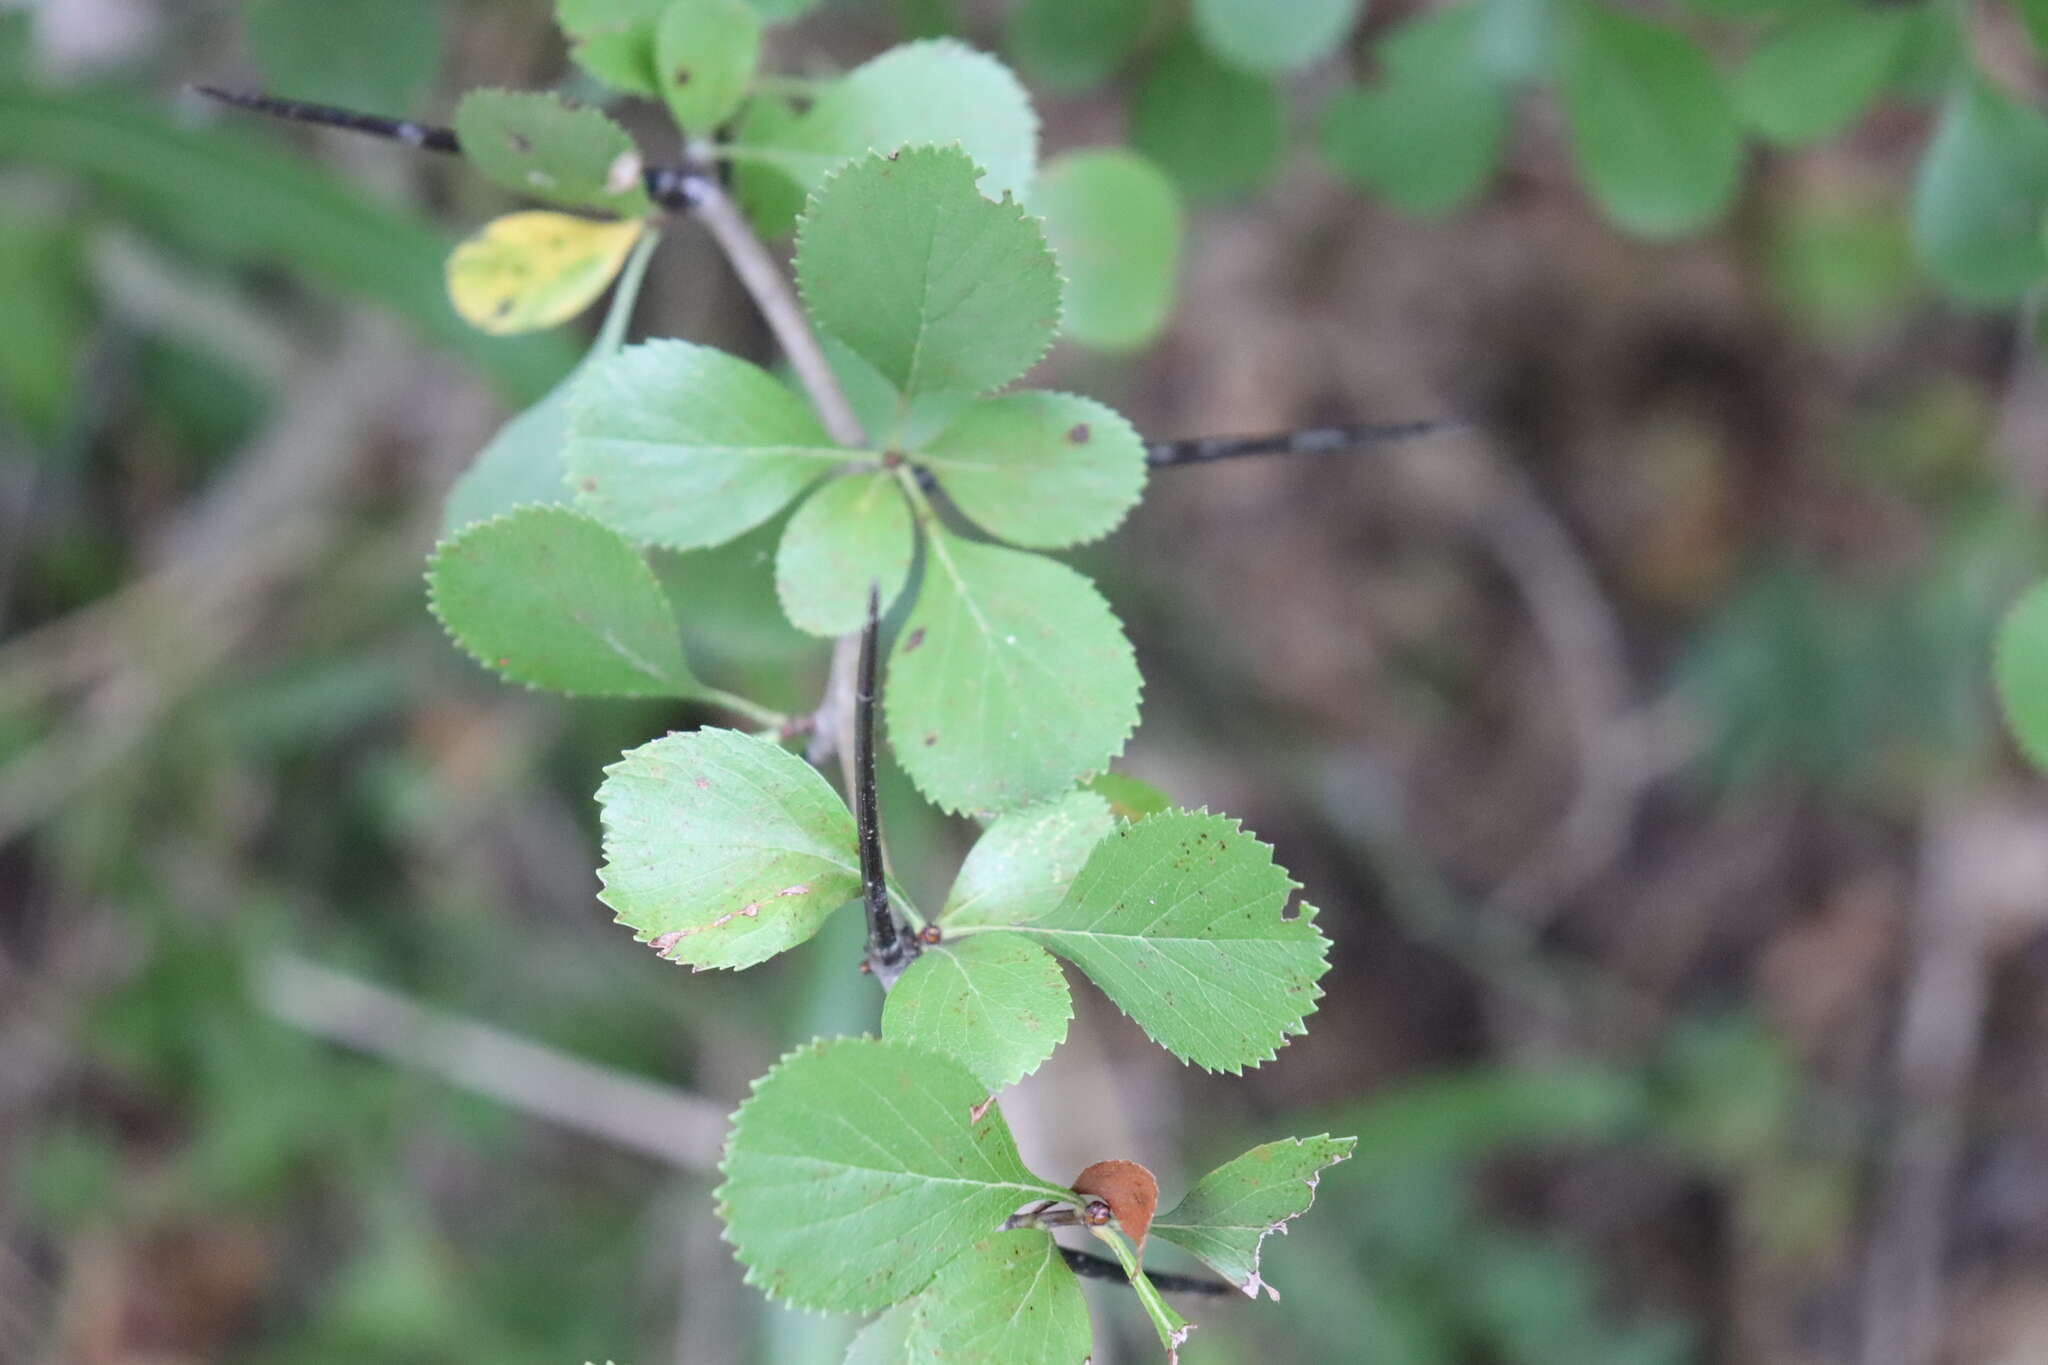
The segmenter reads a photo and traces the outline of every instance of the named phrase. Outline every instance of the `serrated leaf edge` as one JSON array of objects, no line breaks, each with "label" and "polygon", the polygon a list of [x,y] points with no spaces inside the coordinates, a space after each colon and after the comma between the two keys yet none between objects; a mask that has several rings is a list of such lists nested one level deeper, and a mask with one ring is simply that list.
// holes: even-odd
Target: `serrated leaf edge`
[{"label": "serrated leaf edge", "polygon": [[[1143,500],[1149,477],[1149,466],[1142,461],[1145,439],[1128,417],[1111,405],[1089,395],[1053,388],[1006,389],[1003,393],[977,396],[976,403],[1027,393],[1036,393],[1085,404],[1106,414],[1128,432],[1141,454],[1139,478],[1133,496],[1112,521],[1098,531],[1053,545],[1031,544],[1011,540],[984,526],[963,508],[959,509],[961,516],[986,533],[1018,548],[1044,553],[1052,550],[1075,549],[1100,542],[1120,528]],[[925,447],[943,438],[975,407],[971,402],[924,443]],[[932,463],[929,454],[922,449],[908,453],[912,462]],[[933,465],[932,476],[945,488],[943,466]],[[1067,280],[1061,276],[1062,291]],[[1060,304],[1064,313],[1064,293]]]},{"label": "serrated leaf edge", "polygon": [[[1122,646],[1122,656],[1129,660],[1138,679],[1131,721],[1103,760],[1103,767],[1076,774],[1073,783],[1077,786],[1106,771],[1125,751],[1142,718],[1145,684],[1144,672],[1137,668],[1136,653],[1122,619],[1090,576],[1049,555],[1043,555],[1073,572],[1115,623]],[[926,800],[948,814],[982,817],[1000,815],[1058,798],[1065,791],[990,809],[971,810],[964,805],[954,805],[928,789],[920,776],[899,760],[897,764]],[[886,696],[882,708],[892,752],[898,748],[895,720]],[[1043,552],[991,542],[982,542],[1018,554],[1039,554]],[[935,530],[927,539],[926,576],[932,572],[930,547],[936,542],[939,533]],[[924,586],[921,582],[917,591],[922,598]]]},{"label": "serrated leaf edge", "polygon": [[[613,922],[633,932],[635,943],[652,944],[662,936],[645,930],[623,919],[623,913],[605,897],[612,887],[606,872],[612,862],[613,833],[604,808],[600,801],[600,861],[595,873],[599,883],[598,901],[613,911]],[[694,730],[681,731],[671,730],[642,742],[600,770],[603,777],[608,778],[625,767],[635,753],[665,739],[704,736],[730,736],[753,742],[757,741],[779,749],[781,747],[747,732],[719,726],[702,726]],[[693,974],[711,970],[739,971],[751,968],[802,945],[808,939],[747,962],[714,965],[710,964],[686,963],[680,957],[670,957],[667,952],[657,950],[657,955],[667,962],[689,966]],[[827,914],[827,918],[839,912],[859,896],[857,891]],[[804,770],[810,773],[830,792],[830,785],[815,769],[806,764]],[[849,864],[847,870],[858,878],[857,864]],[[828,1037],[813,1042],[835,1041]],[[729,912],[727,920],[733,915],[742,912]],[[833,791],[834,800],[842,799]],[[720,921],[706,927],[718,927]]]},{"label": "serrated leaf edge", "polygon": [[[1325,994],[1321,984],[1328,971],[1331,940],[1317,927],[1315,938],[1320,947],[1317,959],[1319,966],[1310,981],[1310,993],[1304,1005],[1300,1019],[1282,1029],[1278,1040],[1263,1054],[1235,1066],[1213,1067],[1197,1061],[1157,1038],[1139,1021],[1133,1018],[1150,1038],[1183,1065],[1193,1065],[1211,1074],[1242,1075],[1245,1070],[1254,1068],[1276,1059],[1279,1050],[1296,1037],[1306,1036],[1308,1029],[1307,1020],[1316,1010]],[[1265,850],[1272,865],[1287,880],[1288,892],[1280,907],[1280,918],[1284,921],[1290,920],[1285,912],[1303,886],[1273,857],[1274,847],[1243,827],[1241,819],[1218,812],[1211,812],[1205,807],[1190,809],[1175,807],[1144,818],[1147,822],[1179,815],[1201,816],[1227,823],[1234,835],[1249,839]],[[1320,912],[1318,908],[1302,900],[1292,920],[1315,925]],[[1090,983],[1127,1018],[1132,1018],[1090,975]],[[1119,819],[1116,828],[1103,842],[1120,832],[1144,822]],[[1010,932],[1030,933],[1034,926],[1019,926]],[[1088,976],[1086,969],[1075,963],[1076,969]]]},{"label": "serrated leaf edge", "polygon": [[[687,689],[639,692],[564,690],[524,681],[464,644],[442,611],[436,571],[446,556],[477,531],[536,512],[569,515],[597,526],[638,550],[640,543],[580,509],[557,503],[533,502],[517,504],[489,517],[469,522],[437,541],[428,556],[424,577],[429,611],[453,648],[501,680],[529,692],[583,699],[698,698],[706,695],[706,687],[690,668],[686,653],[682,659],[691,684]],[[663,601],[674,605],[643,553],[635,553],[640,568]]]},{"label": "serrated leaf edge", "polygon": [[[1053,318],[1044,343],[1016,378],[1026,377],[1042,363],[1062,331],[1065,318],[1065,291],[1068,283],[1045,229],[1043,216],[1032,214],[1012,190],[1004,190],[1000,199],[991,199],[978,188],[989,172],[969,154],[959,139],[944,143],[920,142],[902,144],[888,152],[873,150],[849,157],[829,172],[806,197],[804,209],[797,218],[793,261],[802,259],[806,233],[812,222],[812,202],[822,197],[838,179],[871,161],[900,162],[903,157],[957,152],[975,172],[975,191],[984,201],[998,208],[1014,208],[1019,219],[1036,225],[1041,247],[1051,262],[1059,288]],[[791,271],[805,311],[819,329],[860,355],[860,351],[819,323],[801,269]],[[978,392],[977,396],[987,396],[1007,389],[1016,379]],[[988,56],[954,40],[931,40],[959,47],[980,56]]]},{"label": "serrated leaf edge", "polygon": [[[1313,1207],[1321,1178],[1326,1171],[1350,1159],[1355,1153],[1357,1137],[1335,1138],[1326,1133],[1307,1137],[1283,1138],[1262,1147],[1291,1142],[1297,1149],[1318,1142],[1344,1143],[1343,1150],[1301,1178],[1308,1191],[1307,1199],[1300,1209],[1264,1227],[1252,1251],[1252,1270],[1249,1282],[1242,1284],[1232,1283],[1250,1298],[1257,1300],[1259,1290],[1263,1288],[1272,1301],[1278,1301],[1280,1296],[1277,1290],[1262,1278],[1260,1270],[1264,1241],[1274,1234],[1285,1235],[1291,1222],[1306,1213]],[[1174,1209],[1154,1220],[1153,1229],[1168,1241],[1175,1241],[1168,1233],[1173,1226],[1189,1227],[1198,1225],[1173,1225],[1170,1220],[1186,1200],[1186,1194]],[[1196,1180],[1191,1190],[1213,1171]],[[1218,1170],[1232,1163],[1226,1161]]]},{"label": "serrated leaf edge", "polygon": [[[863,1044],[876,1045],[939,1060],[972,1077],[973,1073],[952,1057],[928,1049],[867,1034],[814,1038],[785,1052],[768,1070],[750,1083],[747,1097],[735,1108],[728,1122],[728,1133],[715,1169],[723,1179],[712,1191],[721,1239],[733,1248],[735,1258],[744,1268],[743,1281],[780,1305],[823,1317],[844,1317],[847,1310],[813,1308],[776,1294],[771,1287],[755,1277],[757,1270],[731,1236],[730,1206],[724,1195],[730,1179],[729,1163],[748,1108],[765,1084],[799,1059],[837,1045]],[[862,1317],[881,1314],[925,1291],[933,1280],[929,1279],[880,1309],[862,1310]],[[1003,1124],[1015,1147],[1015,1136],[1003,1116]],[[933,1279],[946,1265],[944,1261],[933,1270]],[[1048,1192],[1061,1188],[1047,1180]],[[1071,1191],[1063,1191],[1069,1201],[1076,1198]]]}]

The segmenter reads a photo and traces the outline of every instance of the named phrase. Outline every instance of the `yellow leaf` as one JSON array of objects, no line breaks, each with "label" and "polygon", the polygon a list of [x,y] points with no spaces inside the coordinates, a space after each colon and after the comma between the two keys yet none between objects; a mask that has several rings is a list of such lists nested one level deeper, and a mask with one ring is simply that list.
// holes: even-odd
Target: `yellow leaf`
[{"label": "yellow leaf", "polygon": [[517,334],[554,326],[577,315],[600,295],[618,273],[646,226],[642,220],[598,221],[547,211],[521,211],[498,218],[456,247],[447,264],[448,290],[457,313],[480,330],[497,335]]}]

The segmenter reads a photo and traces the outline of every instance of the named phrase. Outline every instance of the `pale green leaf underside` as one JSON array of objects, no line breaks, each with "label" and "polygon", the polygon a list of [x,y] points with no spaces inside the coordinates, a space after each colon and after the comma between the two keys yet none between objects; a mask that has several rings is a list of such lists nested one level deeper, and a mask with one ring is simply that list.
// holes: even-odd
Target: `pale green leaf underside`
[{"label": "pale green leaf underside", "polygon": [[1122,627],[1092,584],[1073,569],[1035,554],[966,541],[933,527],[922,591],[893,651],[885,710],[897,760],[927,797],[949,811],[997,812],[1052,798],[1092,771],[1104,768],[1121,751],[1137,720],[1140,676]]},{"label": "pale green leaf underside", "polygon": [[1058,907],[1091,852],[1116,827],[1108,800],[1093,791],[1083,790],[999,817],[989,825],[964,861],[939,918],[943,927],[1028,925]]},{"label": "pale green leaf underside", "polygon": [[761,137],[732,149],[735,156],[775,164],[805,189],[814,189],[847,160],[871,152],[886,153],[908,144],[958,145],[987,175],[981,187],[991,196],[1024,193],[1037,169],[1038,118],[1024,89],[1004,63],[950,38],[900,44],[824,88],[809,110],[798,120],[761,129]]},{"label": "pale green leaf underside", "polygon": [[1147,473],[1144,442],[1130,423],[1110,408],[1093,400],[1056,392],[1024,391],[978,401],[915,456],[932,469],[961,511],[996,536],[1033,548],[1060,548],[1098,539],[1116,528],[1141,496]]},{"label": "pale green leaf underside", "polygon": [[537,402],[508,420],[451,487],[443,509],[442,534],[446,536],[472,524],[526,505],[565,504],[571,499],[564,477],[562,450],[567,441],[571,392],[576,377],[572,374]]},{"label": "pale green leaf underside", "polygon": [[964,1065],[993,1093],[1034,1071],[1064,1039],[1073,1011],[1062,969],[1050,954],[1026,939],[1011,935],[988,935],[927,947],[887,995],[882,1018],[883,1037],[945,1054]]},{"label": "pale green leaf underside", "polygon": [[1001,1232],[964,1250],[940,1270],[930,1289],[916,1298],[905,1365],[1085,1365],[1092,1351],[1093,1337],[1088,1310],[1076,1275],[1067,1267],[1050,1235],[1035,1228]]},{"label": "pale green leaf underside", "polygon": [[1328,946],[1306,905],[1294,919],[1282,916],[1294,883],[1272,860],[1270,849],[1224,816],[1174,810],[1119,829],[1095,848],[1058,909],[1019,929],[1077,965],[1156,1041],[1178,1057],[1212,1070],[1235,1071],[1271,1058],[1288,1037],[1306,1032],[1305,1018],[1318,999]]},{"label": "pale green leaf underside", "polygon": [[640,157],[629,135],[598,109],[571,106],[556,96],[544,93],[478,89],[466,96],[458,107],[455,123],[464,156],[487,178],[515,192],[561,205],[603,210],[630,217],[653,211],[642,182]]},{"label": "pale green leaf underside", "polygon": [[1257,1147],[1203,1177],[1173,1209],[1155,1219],[1150,1232],[1192,1253],[1249,1296],[1256,1298],[1261,1288],[1275,1300],[1280,1296],[1258,1273],[1263,1240],[1311,1207],[1322,1170],[1351,1156],[1357,1139],[1324,1137],[1285,1139]]},{"label": "pale green leaf underside", "polygon": [[590,366],[574,388],[566,462],[572,487],[582,508],[627,536],[676,549],[718,545],[767,520],[805,488],[851,456],[831,442],[803,401],[764,370],[712,347],[664,339],[628,348]]},{"label": "pale green leaf underside", "polygon": [[1258,73],[1277,73],[1301,66],[1330,54],[1349,32],[1363,6],[1363,0],[1193,0],[1196,29],[1219,58]]},{"label": "pale green leaf underside", "polygon": [[922,1289],[961,1249],[993,1235],[1005,1217],[1030,1201],[1074,1197],[1026,1170],[998,1108],[986,1106],[987,1088],[958,1064],[935,1053],[871,1038],[838,1038],[798,1049],[761,1080],[735,1117],[718,1194],[720,1211],[749,1283],[800,1308],[861,1313],[886,1307]]},{"label": "pale green leaf underside", "polygon": [[1183,235],[1183,213],[1178,189],[1159,167],[1141,154],[1118,148],[1095,148],[1063,155],[1046,164],[1032,192],[1031,207],[1044,217],[1044,229],[1064,275],[1062,326],[1065,334],[1085,345],[1114,352],[1140,347],[1156,336],[1169,316],[1176,289]]},{"label": "pale green leaf underside", "polygon": [[564,507],[532,506],[473,524],[437,547],[428,568],[429,605],[457,643],[488,668],[514,681],[575,696],[689,696],[702,690],[684,660],[668,599],[638,548],[598,522]]},{"label": "pale green leaf underside", "polygon": [[740,968],[757,963],[810,938],[830,914],[858,894],[859,878],[853,818],[842,801],[813,767],[774,743],[730,730],[710,729],[659,738],[628,752],[608,770],[597,795],[605,828],[600,898],[637,936],[670,960],[705,967]]},{"label": "pale green leaf underside", "polygon": [[1013,201],[993,202],[976,189],[977,167],[960,149],[923,146],[863,158],[831,176],[813,193],[799,227],[795,270],[807,304],[818,324],[868,361],[905,397],[942,390],[986,391],[1023,375],[1042,356],[1059,324],[1060,288],[1057,266],[1039,225]]},{"label": "pale green leaf underside", "polygon": [[880,609],[886,612],[908,578],[916,545],[909,505],[891,472],[852,473],[829,480],[805,500],[786,526],[777,555],[776,584],[782,607],[791,623],[812,634],[831,637],[858,630],[866,619],[870,585],[880,588]]},{"label": "pale green leaf underside", "polygon": [[2048,264],[2042,233],[2044,214],[2048,214],[2048,118],[1981,79],[1972,79],[1949,98],[1920,166],[1913,195],[1912,226],[1915,248],[1945,286],[1973,301],[1990,303],[2016,299],[2039,282]]},{"label": "pale green leaf underside", "polygon": [[677,123],[688,133],[710,135],[737,110],[755,75],[761,53],[762,19],[745,0],[674,0],[660,18],[655,34],[656,73],[661,93]]},{"label": "pale green leaf underside", "polygon": [[1565,70],[1564,91],[1568,125],[1577,159],[1596,200],[1616,223],[1644,237],[1672,237],[1705,229],[1721,217],[1732,200],[1741,167],[1741,139],[1732,102],[1706,54],[1688,37],[1662,24],[1606,7],[1586,5],[1576,11],[1576,35]]},{"label": "pale green leaf underside", "polygon": [[842,1365],[1084,1365],[1092,1348],[1092,1329],[1077,1279],[1064,1264],[1048,1233],[1018,1228],[974,1245],[948,1263],[927,1290],[894,1306],[862,1330],[849,1347]]}]

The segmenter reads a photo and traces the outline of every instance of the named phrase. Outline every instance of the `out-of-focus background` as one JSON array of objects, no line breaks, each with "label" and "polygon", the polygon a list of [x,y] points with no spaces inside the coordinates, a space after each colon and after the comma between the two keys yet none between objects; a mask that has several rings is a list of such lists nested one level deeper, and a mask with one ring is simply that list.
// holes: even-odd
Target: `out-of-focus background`
[{"label": "out-of-focus background", "polygon": [[[1504,179],[1465,213],[1418,223],[1338,183],[1299,142],[1256,196],[1192,206],[1178,313],[1155,346],[1123,358],[1063,347],[1042,378],[1114,402],[1155,438],[1460,411],[1472,430],[1353,457],[1252,461],[1163,473],[1123,531],[1081,559],[1128,621],[1148,684],[1128,767],[1178,800],[1242,815],[1322,904],[1336,959],[1309,1035],[1242,1080],[1183,1070],[1085,987],[1071,1042],[1006,1104],[1029,1162],[1052,1176],[1113,1155],[1157,1169],[1169,1199],[1216,1159],[1286,1133],[1358,1132],[1359,1148],[1267,1261],[1282,1302],[1199,1301],[1189,1365],[1355,1361],[1381,1365],[2035,1365],[2048,1360],[2048,801],[2000,733],[1988,683],[1992,623],[2042,563],[2048,384],[2026,317],[1950,304],[1914,263],[1903,208],[1931,115],[1893,104],[1810,152],[1751,151],[1736,213],[1695,242],[1644,246],[1605,222],[1570,169],[1554,107],[1519,111]],[[417,0],[392,19],[408,37],[357,67],[324,60],[304,6],[224,0],[52,0],[0,10],[0,1361],[92,1365],[837,1361],[851,1324],[776,1311],[739,1282],[708,1198],[723,1115],[789,1043],[876,1024],[849,915],[813,946],[746,974],[684,974],[635,945],[595,901],[594,786],[621,748],[708,716],[670,705],[564,701],[501,686],[449,647],[425,611],[419,574],[445,488],[508,413],[546,390],[577,354],[568,331],[511,343],[466,332],[440,292],[445,247],[509,202],[451,159],[235,118],[180,93],[186,81],[260,85],[282,64],[372,107],[435,120],[474,85],[579,87],[541,0]],[[796,708],[819,692],[824,651],[776,626],[766,561],[748,545],[688,622],[756,695]],[[773,35],[776,65],[825,74],[939,25],[1001,52],[1006,5],[842,0]],[[685,223],[659,254],[635,329],[773,354],[719,256]],[[937,817],[891,772],[884,812],[907,883],[935,903],[972,831]],[[1042,97],[1047,152],[1122,139],[1146,54],[1093,94]],[[1093,1293],[1105,1363],[1157,1357],[1126,1295]],[[2040,98],[2045,73],[2015,44],[1999,74]],[[1416,6],[1391,2],[1368,17],[1359,47]]]}]

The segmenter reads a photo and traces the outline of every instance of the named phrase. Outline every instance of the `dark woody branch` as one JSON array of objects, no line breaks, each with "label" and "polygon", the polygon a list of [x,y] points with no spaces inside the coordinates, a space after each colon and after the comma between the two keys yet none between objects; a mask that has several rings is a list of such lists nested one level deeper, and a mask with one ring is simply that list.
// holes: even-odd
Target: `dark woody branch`
[{"label": "dark woody branch", "polygon": [[[297,122],[388,139],[418,149],[460,155],[460,138],[453,128],[362,113],[330,105],[283,99],[260,93],[235,91],[203,85],[189,87],[196,93],[232,107]],[[673,211],[694,208],[700,201],[699,185],[707,184],[709,173],[700,169],[676,166],[650,166],[642,172],[646,192],[659,206]]]},{"label": "dark woody branch", "polygon": [[1159,468],[1209,463],[1221,460],[1270,455],[1301,455],[1331,453],[1462,429],[1467,423],[1459,419],[1423,419],[1394,423],[1373,423],[1302,429],[1269,435],[1249,437],[1209,437],[1178,441],[1148,443],[1146,450],[1147,465]]},{"label": "dark woody branch", "polygon": [[[1461,429],[1466,423],[1457,419],[1426,419],[1394,423],[1374,423],[1312,428],[1252,437],[1211,437],[1152,443],[1146,447],[1147,463],[1154,467],[1175,467],[1257,456],[1333,453]],[[459,155],[460,138],[452,128],[367,114],[333,106],[201,85],[192,87],[194,92],[232,107],[292,121],[384,138],[414,148]],[[657,166],[644,169],[643,178],[648,194],[659,205],[675,212],[700,206],[706,188],[715,184],[707,170],[682,166]]]},{"label": "dark woody branch", "polygon": [[877,701],[877,639],[879,631],[879,589],[871,585],[867,621],[861,635],[854,696],[853,774],[855,814],[864,903],[868,919],[869,931],[865,964],[887,990],[920,951],[916,940],[901,930],[890,902],[881,847],[879,811],[874,753],[874,713]]}]

